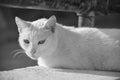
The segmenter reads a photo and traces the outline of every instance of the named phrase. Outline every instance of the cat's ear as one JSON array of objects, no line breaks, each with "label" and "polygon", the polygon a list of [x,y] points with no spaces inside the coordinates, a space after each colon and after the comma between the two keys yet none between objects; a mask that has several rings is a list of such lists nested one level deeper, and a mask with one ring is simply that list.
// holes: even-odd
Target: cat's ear
[{"label": "cat's ear", "polygon": [[29,24],[28,22],[23,20],[18,17],[15,17],[15,21],[17,25],[19,33],[20,32],[22,32],[22,30],[29,27],[30,26],[30,22]]},{"label": "cat's ear", "polygon": [[53,14],[53,16],[51,16],[48,20],[45,25],[45,29],[47,29],[51,31],[51,32],[55,32],[56,22],[56,18]]}]

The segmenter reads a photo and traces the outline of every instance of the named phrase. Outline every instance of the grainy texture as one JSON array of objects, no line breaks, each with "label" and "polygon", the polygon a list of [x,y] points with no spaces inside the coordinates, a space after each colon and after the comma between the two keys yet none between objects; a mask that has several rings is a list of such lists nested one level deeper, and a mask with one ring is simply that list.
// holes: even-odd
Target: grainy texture
[{"label": "grainy texture", "polygon": [[80,70],[82,71],[78,70],[58,70],[48,69],[36,66],[32,67],[30,67],[18,69],[7,71],[1,71],[0,74],[0,80],[120,80],[120,73],[111,72],[95,71],[88,71]]},{"label": "grainy texture", "polygon": [[[12,7],[16,8],[33,9],[43,10],[58,11],[73,12],[79,13],[80,14],[78,22],[78,27],[81,26],[88,26],[92,27],[94,26],[95,18],[92,16],[98,16],[98,15],[100,16],[112,14],[120,13],[120,0],[0,0],[0,6]],[[90,14],[93,13],[92,15]]]},{"label": "grainy texture", "polygon": [[0,0],[0,3],[3,4],[9,4],[21,6],[24,7],[22,6],[26,7],[24,6],[29,6],[40,9],[54,10],[67,11],[78,12],[82,14],[85,14],[92,11],[95,11],[95,14],[98,15],[106,15],[112,13],[120,13],[120,0]]}]

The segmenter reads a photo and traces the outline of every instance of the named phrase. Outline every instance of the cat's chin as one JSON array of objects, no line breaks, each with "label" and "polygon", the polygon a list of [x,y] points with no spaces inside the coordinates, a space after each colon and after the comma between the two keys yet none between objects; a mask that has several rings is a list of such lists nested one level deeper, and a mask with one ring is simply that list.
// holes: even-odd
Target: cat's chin
[{"label": "cat's chin", "polygon": [[26,52],[26,54],[29,58],[33,60],[37,60],[39,57],[37,55],[30,53]]},{"label": "cat's chin", "polygon": [[33,56],[30,55],[26,55],[33,60],[37,60],[38,58],[38,57],[31,55]]},{"label": "cat's chin", "polygon": [[36,57],[32,57],[28,56],[33,60],[37,60],[39,58]]}]

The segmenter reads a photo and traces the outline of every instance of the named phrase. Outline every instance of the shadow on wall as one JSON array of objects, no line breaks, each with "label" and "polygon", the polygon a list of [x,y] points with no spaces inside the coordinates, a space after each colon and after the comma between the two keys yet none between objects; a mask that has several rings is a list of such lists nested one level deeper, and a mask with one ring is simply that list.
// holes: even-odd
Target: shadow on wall
[{"label": "shadow on wall", "polygon": [[[69,26],[77,26],[77,17],[75,13],[61,12],[46,11],[40,10],[36,10],[18,9],[10,8],[0,7],[0,71],[3,70],[9,70],[11,69],[24,67],[37,65],[36,61],[34,61],[29,58],[24,54],[19,55],[14,58],[14,53],[11,52],[15,51],[13,50],[20,49],[20,47],[18,43],[18,36],[17,27],[14,20],[15,16],[17,16],[25,20],[29,21],[33,21],[43,17],[48,18],[53,15],[55,15],[57,17],[57,21],[62,24]],[[115,27],[119,28],[120,24],[120,19],[120,15],[114,15],[116,16],[100,17],[96,17],[96,20],[95,25],[99,27],[105,28],[106,27],[110,27],[110,28],[114,26]]]},{"label": "shadow on wall", "polygon": [[96,26],[102,28],[120,28],[120,14],[114,14],[116,15],[103,16],[97,16],[95,20],[96,20],[95,23]]}]

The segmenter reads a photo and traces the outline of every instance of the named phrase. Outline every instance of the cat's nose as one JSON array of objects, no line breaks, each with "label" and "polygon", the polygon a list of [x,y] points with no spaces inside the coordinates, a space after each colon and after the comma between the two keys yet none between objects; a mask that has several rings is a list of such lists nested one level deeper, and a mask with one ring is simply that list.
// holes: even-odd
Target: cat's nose
[{"label": "cat's nose", "polygon": [[36,52],[35,48],[34,50],[33,48],[30,52],[30,53],[35,54]]}]

